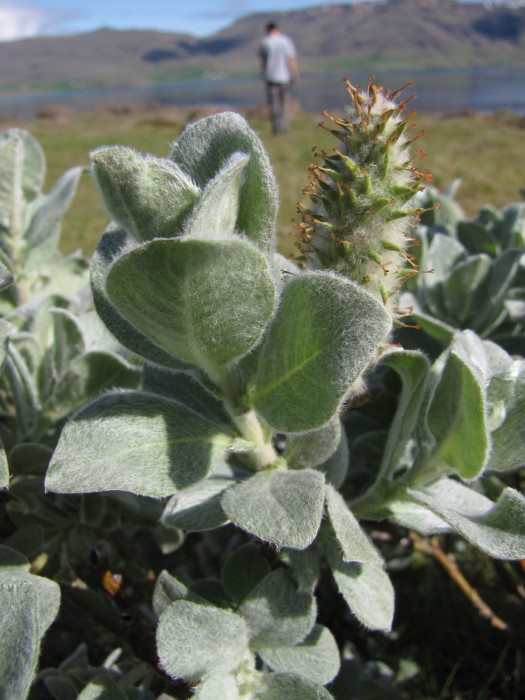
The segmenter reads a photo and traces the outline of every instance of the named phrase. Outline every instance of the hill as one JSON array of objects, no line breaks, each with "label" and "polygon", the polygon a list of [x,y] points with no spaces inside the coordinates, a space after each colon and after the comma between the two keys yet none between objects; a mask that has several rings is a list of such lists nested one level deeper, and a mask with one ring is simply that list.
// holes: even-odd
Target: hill
[{"label": "hill", "polygon": [[420,68],[525,63],[525,7],[478,4],[463,4],[450,0],[389,0],[384,3],[337,4],[279,13],[259,13],[245,16],[224,30],[203,39],[184,34],[150,31],[118,31],[106,28],[93,32],[72,36],[39,37],[0,44],[0,64],[2,68],[1,91],[62,88],[98,85],[133,85],[194,76],[255,74],[258,70],[256,51],[266,23],[272,18],[294,38],[300,55],[302,71],[318,73],[360,68],[374,71],[387,68],[415,67]]}]

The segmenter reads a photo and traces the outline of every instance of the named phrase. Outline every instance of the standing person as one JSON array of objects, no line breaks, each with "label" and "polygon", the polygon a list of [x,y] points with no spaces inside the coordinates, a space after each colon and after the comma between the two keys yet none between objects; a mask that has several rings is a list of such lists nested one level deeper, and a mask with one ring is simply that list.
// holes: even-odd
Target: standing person
[{"label": "standing person", "polygon": [[259,50],[262,71],[266,84],[267,99],[270,111],[273,133],[278,134],[284,133],[288,127],[287,101],[290,85],[298,80],[298,73],[295,47],[290,37],[280,31],[276,23],[270,22],[266,27],[266,35],[260,45]]}]

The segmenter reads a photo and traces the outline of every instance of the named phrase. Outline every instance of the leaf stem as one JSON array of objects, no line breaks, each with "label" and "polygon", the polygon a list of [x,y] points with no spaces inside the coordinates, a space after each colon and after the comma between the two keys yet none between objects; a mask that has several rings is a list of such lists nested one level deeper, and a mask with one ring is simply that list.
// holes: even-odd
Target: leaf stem
[{"label": "leaf stem", "polygon": [[253,445],[253,450],[243,454],[255,471],[264,470],[278,461],[278,455],[271,441],[271,433],[267,435],[256,411],[252,409],[247,411],[242,389],[236,380],[234,372],[229,368],[223,368],[218,378],[218,382],[222,389],[224,405],[245,440]]},{"label": "leaf stem", "polygon": [[254,449],[249,454],[254,464],[255,470],[262,470],[267,468],[277,461],[278,455],[271,442],[267,440],[263,428],[255,411],[251,410],[243,414],[234,416],[234,420],[242,435],[246,440],[254,445]]}]

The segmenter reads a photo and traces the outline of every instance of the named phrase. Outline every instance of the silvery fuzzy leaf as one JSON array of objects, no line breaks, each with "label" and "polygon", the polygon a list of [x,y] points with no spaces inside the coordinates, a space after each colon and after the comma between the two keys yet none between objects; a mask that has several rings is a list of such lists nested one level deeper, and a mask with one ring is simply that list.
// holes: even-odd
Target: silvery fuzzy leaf
[{"label": "silvery fuzzy leaf", "polygon": [[475,221],[459,221],[457,225],[457,237],[459,242],[468,250],[470,254],[475,255],[481,253],[485,253],[489,255],[493,258],[499,253],[499,247],[496,238],[482,225]]},{"label": "silvery fuzzy leaf", "polygon": [[264,689],[256,693],[255,700],[289,700],[333,700],[333,696],[323,687],[315,683],[305,680],[298,676],[291,674],[277,673],[273,673],[266,676]]},{"label": "silvery fuzzy leaf", "polygon": [[298,585],[298,590],[312,593],[316,586],[320,576],[320,563],[322,555],[318,547],[315,544],[304,550],[283,550],[280,554],[281,560],[289,566]]},{"label": "silvery fuzzy leaf", "polygon": [[92,173],[106,207],[115,221],[138,240],[149,240],[160,237],[171,238],[182,233],[184,220],[189,214],[199,195],[199,189],[188,175],[170,160],[151,156],[144,156],[130,148],[122,146],[105,146],[97,149],[91,153]]},{"label": "silvery fuzzy leaf", "polygon": [[200,188],[204,188],[217,174],[234,152],[248,153],[249,157],[239,197],[239,206],[235,229],[243,233],[265,253],[272,251],[275,244],[275,229],[278,206],[278,186],[268,156],[260,139],[242,116],[232,112],[225,112],[207,117],[187,126],[172,147],[171,156],[172,160],[188,173]]},{"label": "silvery fuzzy leaf", "polygon": [[270,257],[270,265],[276,287],[280,291],[285,284],[295,277],[303,273],[303,270],[294,263],[293,260],[286,257],[277,252]]},{"label": "silvery fuzzy leaf", "polygon": [[29,132],[22,129],[14,128],[0,132],[0,171],[2,175],[0,182],[0,227],[7,231],[9,236],[20,239],[24,231],[20,228],[13,230],[13,226],[18,221],[20,226],[24,223],[21,219],[25,205],[39,198],[45,180],[46,168],[45,156],[39,143]]},{"label": "silvery fuzzy leaf", "polygon": [[4,364],[4,375],[9,383],[12,400],[15,406],[18,425],[22,434],[29,437],[39,419],[41,407],[41,398],[37,383],[38,372],[42,357],[42,351],[34,336],[28,333],[19,333],[10,337],[7,348],[7,353]]},{"label": "silvery fuzzy leaf", "polygon": [[[224,402],[213,393],[210,384],[205,382],[205,374],[199,372],[196,367],[194,373],[170,370],[162,366],[145,363],[142,373],[142,390],[161,395],[179,402],[215,423],[224,425],[226,431],[234,429],[233,420],[224,407]],[[216,393],[219,387],[214,386]]]},{"label": "silvery fuzzy leaf", "polygon": [[499,324],[501,318],[505,316],[505,310],[503,306],[504,299],[511,284],[518,270],[523,253],[523,249],[511,249],[503,252],[492,264],[488,281],[483,287],[483,297],[480,301],[478,309],[470,325],[473,330],[486,335]]},{"label": "silvery fuzzy leaf", "polygon": [[248,353],[258,342],[273,312],[276,301],[276,292],[266,260],[252,245],[240,239],[220,240],[206,240],[190,238],[182,240],[155,240],[122,254],[109,269],[106,284],[108,296],[122,316],[163,351],[175,357],[203,368],[213,376],[217,369]]},{"label": "silvery fuzzy leaf", "polygon": [[341,439],[341,422],[338,416],[337,416],[320,429],[297,435],[288,435],[286,443],[286,447],[282,455],[291,469],[297,469],[314,468],[326,461],[332,456],[339,446]]},{"label": "silvery fuzzy leaf", "polygon": [[446,319],[448,315],[443,294],[443,287],[455,266],[467,259],[467,254],[463,246],[451,237],[437,232],[433,237],[422,262],[422,269],[432,269],[432,274],[421,276],[420,286],[423,295],[424,305],[439,319]]},{"label": "silvery fuzzy leaf", "polygon": [[24,556],[9,547],[1,545],[0,550],[0,628],[2,632],[0,639],[0,697],[25,699],[35,671],[40,647],[40,641],[56,617],[60,603],[60,587],[53,581],[30,573],[30,564]]},{"label": "silvery fuzzy leaf", "polygon": [[55,376],[61,376],[67,369],[70,362],[80,355],[84,353],[86,349],[84,337],[79,317],[67,309],[54,307],[50,307],[47,321],[48,331],[52,329],[52,336],[48,340],[50,347],[50,357],[52,361],[52,374]]},{"label": "silvery fuzzy leaf", "polygon": [[333,680],[340,668],[340,657],[338,648],[335,640],[328,628],[319,625],[315,625],[308,637],[299,644],[294,646],[270,647],[260,651],[259,654],[264,662],[276,672],[295,674],[304,680],[324,685]]},{"label": "silvery fuzzy leaf", "polygon": [[428,360],[422,353],[415,351],[401,351],[389,352],[382,357],[381,364],[389,367],[396,371],[402,381],[402,388],[398,401],[395,415],[390,428],[383,455],[380,471],[381,477],[388,478],[394,474],[405,451],[408,442],[411,438],[416,425],[424,395],[426,381],[430,366]]},{"label": "silvery fuzzy leaf", "polygon": [[260,472],[226,491],[222,499],[223,509],[231,521],[243,530],[277,546],[295,549],[304,549],[315,539],[321,522],[324,498],[324,477],[320,472],[309,470]]},{"label": "silvery fuzzy leaf", "polygon": [[13,699],[23,700],[27,697],[36,671],[40,647],[40,633],[36,608],[36,593],[34,589],[27,581],[14,579],[10,581],[0,580],[0,623],[2,631],[0,638],[0,696],[9,700]]},{"label": "silvery fuzzy leaf", "polygon": [[61,221],[68,210],[75,195],[80,178],[85,169],[84,167],[74,167],[65,172],[59,179],[51,191],[41,201],[32,218],[24,237],[28,251],[31,252],[31,258],[33,265],[41,262],[46,253],[57,248],[61,231]]},{"label": "silvery fuzzy leaf", "polygon": [[429,510],[427,508],[407,499],[399,499],[401,500],[390,501],[384,512],[384,517],[402,526],[415,531],[423,535],[431,535],[450,532],[451,528],[449,524]]},{"label": "silvery fuzzy leaf", "polygon": [[92,292],[97,313],[108,329],[124,346],[140,356],[154,363],[174,369],[183,371],[196,369],[194,367],[177,360],[161,349],[121,315],[109,299],[105,285],[108,269],[118,256],[135,245],[130,236],[125,230],[110,227],[103,236],[91,259],[90,271]]},{"label": "silvery fuzzy leaf", "polygon": [[430,486],[419,489],[409,489],[408,494],[416,503],[427,508],[443,520],[472,544],[496,559],[525,559],[525,497],[513,489],[505,488],[496,503],[481,494],[462,484],[451,479],[441,479]]},{"label": "silvery fuzzy leaf", "polygon": [[333,486],[327,484],[325,488],[327,514],[341,553],[342,560],[346,562],[354,562],[372,564],[383,566],[383,560],[381,555],[362,528],[342,497]]},{"label": "silvery fuzzy leaf", "polygon": [[161,615],[156,633],[159,658],[164,669],[172,678],[183,678],[187,680],[198,679],[206,675],[219,672],[227,674],[239,666],[248,648],[248,634],[246,625],[242,617],[238,614],[211,606],[198,605],[183,599],[169,605]]},{"label": "silvery fuzzy leaf", "polygon": [[253,589],[238,608],[238,614],[242,616],[246,623],[250,640],[250,648],[256,651],[276,646],[289,646],[302,642],[311,631],[315,622],[317,610],[315,599],[311,593],[299,590],[292,576],[284,568],[278,568],[268,575]]},{"label": "silvery fuzzy leaf", "polygon": [[205,676],[195,689],[195,693],[191,696],[196,700],[225,700],[242,700],[240,696],[236,679],[231,674],[218,673]]},{"label": "silvery fuzzy leaf", "polygon": [[210,477],[197,482],[175,494],[167,503],[160,520],[165,526],[180,528],[187,531],[196,532],[214,529],[225,525],[228,521],[228,517],[223,510],[221,504],[221,499],[225,491],[237,483],[237,479],[225,477]]},{"label": "silvery fuzzy leaf", "polygon": [[394,611],[394,591],[388,574],[378,564],[368,563],[344,562],[335,552],[328,552],[328,561],[338,588],[345,600],[351,611],[363,625],[369,629],[387,631],[391,629]]},{"label": "silvery fuzzy leaf", "polygon": [[184,231],[186,236],[201,237],[208,239],[223,238],[225,234],[235,234],[240,204],[241,191],[249,159],[248,154],[236,152],[228,159],[214,177],[206,185],[202,191],[191,213],[185,222]]},{"label": "silvery fuzzy leaf", "polygon": [[303,432],[321,427],[335,416],[350,387],[371,360],[381,341],[390,330],[390,316],[374,298],[360,287],[347,279],[325,272],[303,274],[293,279],[284,287],[279,308],[269,327],[262,349],[254,392],[250,399],[258,411],[275,430],[285,433]]},{"label": "silvery fuzzy leaf", "polygon": [[499,214],[499,220],[495,227],[497,234],[503,248],[523,248],[525,241],[525,208],[522,201],[510,204],[503,208]]},{"label": "silvery fuzzy leaf", "polygon": [[234,602],[237,604],[241,603],[248,595],[265,577],[271,573],[271,566],[259,547],[252,543],[248,543],[236,549],[230,554],[226,561],[222,570],[221,577],[226,591]]},{"label": "silvery fuzzy leaf", "polygon": [[476,374],[480,383],[486,390],[486,421],[491,439],[491,449],[487,469],[502,471],[519,468],[525,463],[525,442],[523,438],[523,428],[525,424],[525,363],[521,358],[514,359],[495,343],[479,338],[473,331],[465,331],[455,336],[452,348]]},{"label": "silvery fuzzy leaf", "polygon": [[[524,438],[525,416],[525,362],[521,360],[516,360],[507,376],[507,386],[511,389],[512,393],[494,407],[492,416],[497,415],[499,424],[491,434],[491,440],[492,446],[487,469],[502,471],[515,469],[523,467],[525,463],[525,442]],[[496,383],[492,382],[491,388]],[[489,388],[489,397],[491,393]]]},{"label": "silvery fuzzy leaf", "polygon": [[155,582],[152,603],[155,614],[159,617],[166,609],[170,604],[179,600],[186,600],[199,605],[208,605],[206,600],[191,590],[184,583],[163,569],[158,576]]},{"label": "silvery fuzzy leaf", "polygon": [[113,353],[91,351],[74,358],[68,365],[66,370],[57,380],[42,410],[46,417],[54,421],[64,418],[103,391],[116,386],[123,389],[136,387],[139,380],[139,373],[137,369],[131,366],[120,356]]},{"label": "silvery fuzzy leaf", "polygon": [[484,388],[476,371],[453,348],[433,365],[432,371],[437,385],[434,390],[424,420],[435,441],[429,453],[421,452],[419,464],[414,467],[412,474],[416,475],[421,468],[426,472],[428,481],[442,473],[458,473],[462,478],[471,479],[478,477],[485,467],[489,456],[490,444],[486,421],[486,410]]},{"label": "silvery fuzzy leaf", "polygon": [[455,266],[443,284],[443,299],[447,312],[448,318],[454,319],[455,325],[462,327],[467,323],[473,313],[478,309],[483,296],[483,286],[489,278],[492,262],[491,258],[484,253],[469,257]]},{"label": "silvery fuzzy leaf", "polygon": [[50,464],[46,479],[46,489],[62,493],[84,493],[98,491],[125,491],[153,497],[167,496],[205,477],[210,470],[223,459],[234,438],[223,433],[222,428],[180,404],[158,396],[141,392],[126,391],[105,394],[85,406],[73,416],[64,428]]},{"label": "silvery fuzzy leaf", "polygon": [[345,431],[342,429],[340,440],[334,453],[326,460],[314,468],[324,474],[327,483],[331,484],[336,488],[340,488],[344,482],[348,472],[350,460],[350,453],[348,441]]}]

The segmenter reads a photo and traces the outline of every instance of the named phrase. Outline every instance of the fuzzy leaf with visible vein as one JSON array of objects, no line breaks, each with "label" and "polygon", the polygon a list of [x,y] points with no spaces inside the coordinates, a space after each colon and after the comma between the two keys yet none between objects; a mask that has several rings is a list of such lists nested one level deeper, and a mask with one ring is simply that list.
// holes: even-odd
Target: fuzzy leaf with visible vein
[{"label": "fuzzy leaf with visible vein", "polygon": [[93,401],[74,415],[64,428],[50,464],[46,480],[46,489],[62,493],[84,493],[98,491],[128,491],[142,495],[157,497],[167,496],[205,477],[208,472],[223,459],[234,438],[222,432],[222,428],[179,403],[152,394],[128,391],[106,394]]},{"label": "fuzzy leaf with visible vein", "polygon": [[0,636],[0,697],[9,700],[26,700],[37,667],[40,645],[40,633],[36,611],[36,593],[32,586],[26,581],[13,579],[9,582],[0,581],[0,628],[2,632]]},{"label": "fuzzy leaf with visible vein", "polygon": [[85,169],[81,167],[74,167],[65,172],[57,182],[49,194],[45,196],[34,214],[24,237],[30,253],[29,258],[32,261],[28,264],[38,265],[43,255],[53,251],[57,248],[61,231],[61,221],[68,210],[75,195],[80,178]]},{"label": "fuzzy leaf with visible vein", "polygon": [[317,610],[315,600],[311,593],[299,590],[292,576],[284,568],[278,568],[268,575],[255,587],[238,608],[238,612],[245,620],[249,632],[250,647],[256,651],[270,647],[294,645],[304,640],[313,628]]},{"label": "fuzzy leaf with visible vein", "polygon": [[240,203],[240,194],[250,156],[244,153],[234,153],[226,162],[211,181],[207,183],[185,224],[184,229],[185,235],[193,237],[213,238],[217,237],[221,238],[228,233],[235,233]]},{"label": "fuzzy leaf with visible vein", "polygon": [[366,534],[340,494],[333,486],[327,484],[325,488],[327,512],[334,533],[342,554],[342,561],[375,564],[381,566],[383,562],[381,555]]},{"label": "fuzzy leaf with visible vein", "polygon": [[236,479],[225,477],[210,477],[197,482],[175,494],[170,500],[164,509],[161,519],[162,524],[168,527],[174,527],[193,532],[205,531],[220,527],[229,521],[221,506],[221,499],[224,492],[237,483]]},{"label": "fuzzy leaf with visible vein", "polygon": [[91,153],[92,173],[106,207],[115,221],[138,240],[148,240],[159,237],[173,237],[182,233],[183,222],[197,199],[200,190],[188,175],[168,159],[144,156],[129,148],[121,146],[100,147]]},{"label": "fuzzy leaf with visible vein", "polygon": [[339,651],[335,640],[331,632],[325,627],[316,624],[312,631],[304,641],[294,646],[269,647],[259,652],[260,656],[266,664],[276,672],[295,674],[306,680],[323,685],[332,681],[339,671],[340,663]]},{"label": "fuzzy leaf with visible vein", "polygon": [[284,287],[279,308],[271,323],[262,348],[255,388],[251,400],[259,412],[275,430],[283,433],[308,431],[321,427],[334,417],[351,386],[371,360],[380,343],[390,329],[390,315],[370,294],[351,281],[326,272],[303,274],[293,279]]},{"label": "fuzzy leaf with visible vein", "polygon": [[496,503],[479,493],[456,481],[445,478],[423,489],[410,489],[407,494],[418,504],[425,507],[447,523],[472,544],[494,558],[512,560],[525,558],[525,497],[514,489],[505,488]]},{"label": "fuzzy leaf with visible vein", "polygon": [[381,359],[381,364],[392,368],[400,376],[402,383],[402,389],[398,402],[395,415],[391,425],[383,455],[381,470],[381,476],[390,477],[395,471],[411,437],[417,421],[426,383],[425,381],[429,370],[429,363],[427,359],[422,353],[412,351],[395,351],[387,354]]},{"label": "fuzzy leaf with visible vein", "polygon": [[257,344],[273,312],[276,299],[275,287],[266,261],[254,246],[240,239],[218,240],[189,239],[161,240],[151,241],[121,255],[110,268],[106,282],[109,298],[124,318],[162,350],[179,359],[197,365],[211,373],[247,353]]},{"label": "fuzzy leaf with visible vein", "polygon": [[260,472],[226,491],[222,500],[223,509],[232,522],[242,529],[268,542],[293,549],[305,549],[316,537],[322,518],[324,495],[324,477],[319,471],[309,470]]},{"label": "fuzzy leaf with visible vein", "polygon": [[435,473],[456,472],[463,478],[470,479],[477,477],[483,470],[487,461],[490,447],[485,415],[486,413],[484,389],[475,373],[464,360],[452,349],[444,364],[439,382],[432,398],[427,415],[427,424],[436,441],[430,459],[435,467]]},{"label": "fuzzy leaf with visible vein", "polygon": [[109,330],[123,345],[142,357],[157,364],[179,370],[194,369],[189,365],[177,360],[160,348],[119,313],[109,298],[105,284],[108,270],[112,264],[124,250],[132,248],[134,244],[130,235],[123,229],[109,228],[102,237],[92,257],[90,267],[91,286],[96,310],[100,318]]},{"label": "fuzzy leaf with visible vein", "polygon": [[323,687],[315,683],[305,680],[298,676],[291,674],[281,674],[273,673],[266,676],[265,689],[258,692],[255,696],[255,700],[333,700],[333,696]]},{"label": "fuzzy leaf with visible vein", "polygon": [[388,574],[378,564],[370,563],[344,562],[339,554],[337,546],[331,543],[326,548],[327,559],[338,588],[345,600],[351,611],[366,628],[387,631],[391,629],[394,611],[394,590]]},{"label": "fuzzy leaf with visible vein", "polygon": [[236,680],[231,674],[222,674],[221,672],[204,677],[195,690],[195,694],[191,696],[195,700],[224,700],[241,700]]},{"label": "fuzzy leaf with visible vein", "polygon": [[336,452],[341,440],[341,420],[337,417],[318,430],[312,431],[302,434],[289,436],[286,443],[286,448],[282,455],[291,469],[295,469],[314,468],[326,461]]},{"label": "fuzzy leaf with visible vein", "polygon": [[266,151],[260,139],[242,116],[233,112],[226,112],[206,117],[186,127],[172,147],[171,156],[172,160],[188,173],[200,188],[204,188],[213,178],[235,152],[247,153],[249,157],[240,191],[236,225],[236,230],[243,233],[265,253],[272,251],[275,244],[275,229],[278,206],[278,186]]},{"label": "fuzzy leaf with visible vein", "polygon": [[170,604],[162,614],[157,629],[157,647],[160,661],[163,667],[170,676],[187,680],[198,679],[215,672],[227,673],[236,669],[240,663],[248,647],[248,635],[246,625],[242,617],[232,612],[210,606],[199,605],[185,600],[181,600]]},{"label": "fuzzy leaf with visible vein", "polygon": [[258,546],[252,543],[247,543],[233,551],[227,559],[223,568],[221,576],[225,589],[232,599],[238,604],[242,602],[247,596],[271,571],[270,564]]}]

